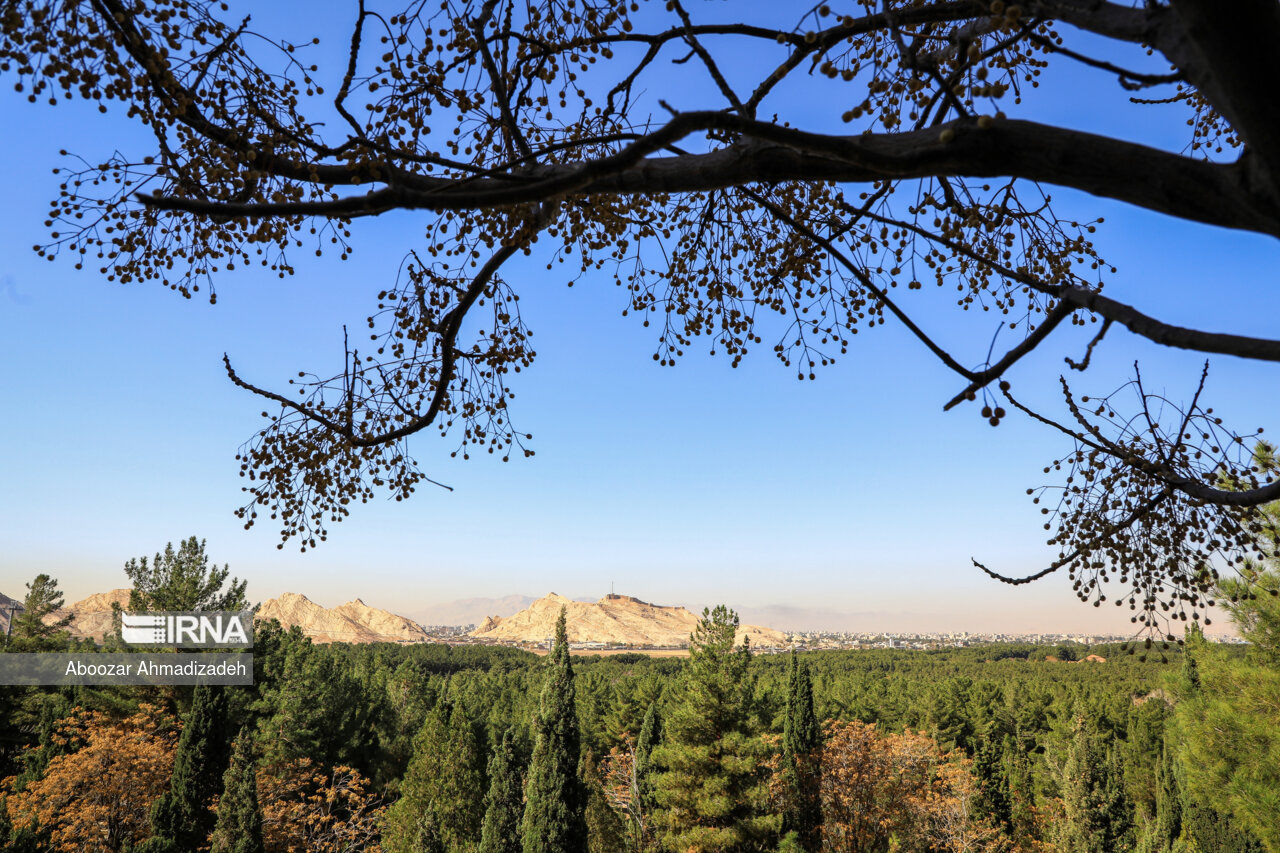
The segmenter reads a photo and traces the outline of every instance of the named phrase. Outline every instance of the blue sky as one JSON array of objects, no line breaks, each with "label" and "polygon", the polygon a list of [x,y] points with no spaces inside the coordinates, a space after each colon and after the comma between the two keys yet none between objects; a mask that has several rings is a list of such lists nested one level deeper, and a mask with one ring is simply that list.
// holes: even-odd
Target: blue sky
[{"label": "blue sky", "polygon": [[[33,106],[10,91],[0,96],[0,153],[10,165],[7,203],[0,213],[0,494],[0,592],[20,596],[23,582],[42,570],[59,578],[70,599],[124,584],[123,562],[191,534],[207,538],[210,555],[247,579],[256,600],[296,590],[330,606],[355,597],[402,613],[454,598],[554,591],[577,596],[617,590],[661,603],[801,606],[854,613],[898,613],[904,628],[1125,631],[1128,617],[1078,604],[1064,576],[1014,591],[986,579],[970,566],[971,555],[1010,574],[1037,570],[1051,557],[1025,488],[1045,482],[1040,468],[1067,449],[1057,438],[1014,417],[993,430],[972,409],[940,410],[961,385],[894,324],[858,335],[849,357],[803,384],[761,348],[736,369],[696,348],[675,369],[651,361],[655,336],[621,314],[623,295],[602,279],[569,288],[536,255],[508,277],[520,287],[525,318],[536,334],[537,362],[519,377],[513,415],[534,436],[535,458],[503,464],[489,457],[450,461],[451,443],[423,433],[410,446],[426,473],[456,490],[422,489],[409,503],[382,501],[357,509],[316,552],[278,551],[269,525],[245,532],[232,512],[242,499],[234,451],[260,424],[261,402],[229,385],[220,363],[225,350],[248,380],[275,387],[300,370],[331,370],[341,362],[343,324],[359,325],[428,220],[421,214],[393,214],[357,224],[353,260],[298,258],[298,274],[284,281],[250,272],[219,278],[217,306],[148,286],[121,286],[34,255],[63,147],[97,160],[116,148],[140,154],[146,141],[116,111],[103,117],[84,105]],[[1274,337],[1280,312],[1274,240],[1175,221],[1064,191],[1054,192],[1062,213],[1107,219],[1097,236],[1101,254],[1120,269],[1107,292],[1167,321]],[[1021,116],[1073,123],[1178,150],[1185,142],[1184,116],[1171,108],[1129,109],[1107,77],[1061,64]],[[1150,386],[1188,397],[1203,357],[1151,346],[1115,329],[1098,352],[1099,368],[1077,384],[1083,392],[1111,391],[1138,357]],[[1241,430],[1275,422],[1275,369],[1215,358],[1207,396]],[[1050,400],[1064,355],[1079,356],[1086,338],[1067,333],[1019,366],[1011,377],[1020,395]],[[828,98],[795,86],[770,107],[809,127],[836,128],[841,109]],[[923,311],[958,341],[969,331],[967,356],[980,361],[988,327],[925,290]],[[710,88],[691,63],[654,80],[654,92],[684,109],[708,105]],[[323,19],[322,64],[351,11]],[[694,4],[703,20],[727,14],[726,3]],[[759,61],[739,55],[728,73]]]}]

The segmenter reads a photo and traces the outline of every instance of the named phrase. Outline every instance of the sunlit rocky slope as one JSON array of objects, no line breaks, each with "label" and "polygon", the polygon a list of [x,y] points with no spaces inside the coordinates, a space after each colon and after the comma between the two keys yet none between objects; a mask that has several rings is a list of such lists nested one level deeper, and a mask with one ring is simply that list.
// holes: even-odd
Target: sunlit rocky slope
[{"label": "sunlit rocky slope", "polygon": [[[539,642],[553,635],[561,607],[565,607],[568,636],[571,643],[595,642],[666,647],[686,645],[699,620],[698,616],[683,607],[654,605],[629,596],[608,595],[596,602],[580,602],[552,593],[530,604],[527,609],[507,618],[489,617],[471,634],[477,638],[523,642]],[[747,637],[753,647],[771,647],[787,645],[787,634],[760,626],[744,625],[739,628],[736,640],[739,644]]]}]

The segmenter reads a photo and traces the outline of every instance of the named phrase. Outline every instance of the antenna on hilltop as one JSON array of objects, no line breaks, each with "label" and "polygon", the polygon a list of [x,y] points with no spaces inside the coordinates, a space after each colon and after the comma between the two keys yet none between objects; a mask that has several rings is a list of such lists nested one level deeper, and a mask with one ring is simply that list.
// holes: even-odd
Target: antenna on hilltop
[{"label": "antenna on hilltop", "polygon": [[614,597],[614,586],[615,582],[611,581],[611,586],[610,597]]}]

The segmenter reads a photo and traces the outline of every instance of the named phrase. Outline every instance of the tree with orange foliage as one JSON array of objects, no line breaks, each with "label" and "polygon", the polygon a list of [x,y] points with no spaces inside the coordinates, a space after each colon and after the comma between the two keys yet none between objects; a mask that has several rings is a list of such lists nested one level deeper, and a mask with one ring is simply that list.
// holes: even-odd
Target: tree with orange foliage
[{"label": "tree with orange foliage", "polygon": [[928,738],[908,732],[901,735],[882,736],[875,726],[853,721],[831,723],[822,758],[820,789],[824,818],[823,834],[824,849],[838,853],[866,853],[888,849],[891,839],[907,830],[912,818],[912,800],[927,786],[939,757],[936,748]]},{"label": "tree with orange foliage", "polygon": [[[16,829],[38,825],[49,832],[50,849],[67,853],[115,853],[146,838],[150,831],[149,814],[153,802],[168,788],[178,730],[177,720],[157,708],[143,704],[135,715],[116,721],[99,712],[78,711],[58,724],[52,741],[59,746],[79,744],[79,748],[51,759],[44,775],[8,798],[9,815]],[[11,787],[13,779],[5,780],[5,787]]]},{"label": "tree with orange foliage", "polygon": [[265,853],[376,853],[381,850],[379,840],[381,817],[386,808],[377,796],[368,792],[369,780],[350,767],[338,766],[327,771],[307,759],[303,758],[270,768],[259,769],[257,776],[258,793],[262,814]]},{"label": "tree with orange foliage", "polygon": [[873,723],[828,722],[828,735],[821,757],[820,789],[823,817],[823,849],[832,853],[884,853],[896,843],[901,849],[944,851],[951,853],[995,853],[1011,849],[1010,841],[973,811],[977,790],[970,760],[943,755],[934,741],[923,733],[882,734]]},{"label": "tree with orange foliage", "polygon": [[954,853],[1002,853],[1015,849],[1013,844],[988,818],[977,815],[975,808],[979,790],[971,759],[953,754],[946,761],[938,766],[933,783],[917,806],[925,820],[916,826],[922,827],[930,842],[930,849],[950,851]]},{"label": "tree with orange foliage", "polygon": [[636,747],[630,733],[623,732],[620,746],[613,747],[600,763],[600,772],[605,798],[609,804],[623,819],[631,848],[638,851],[646,849],[653,841],[653,828],[641,789]]}]

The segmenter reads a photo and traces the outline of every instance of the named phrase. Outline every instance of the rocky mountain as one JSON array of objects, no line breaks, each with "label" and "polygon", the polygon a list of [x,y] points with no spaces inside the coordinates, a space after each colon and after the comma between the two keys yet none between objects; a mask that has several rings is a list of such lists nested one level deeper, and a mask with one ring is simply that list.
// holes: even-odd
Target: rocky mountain
[{"label": "rocky mountain", "polygon": [[299,593],[288,593],[263,603],[256,614],[259,619],[276,619],[286,628],[296,625],[316,643],[338,642],[365,643],[376,642],[413,643],[430,641],[429,636],[417,623],[405,617],[369,606],[359,599],[334,608],[324,608]]},{"label": "rocky mountain", "polygon": [[[509,617],[490,616],[472,632],[472,636],[488,639],[521,642],[539,642],[554,635],[555,624],[562,606],[566,609],[566,623],[570,642],[594,642],[665,647],[686,645],[700,617],[683,607],[654,605],[629,596],[610,594],[595,602],[580,602],[552,593],[532,603],[527,609]],[[779,631],[752,625],[741,625],[735,642],[749,638],[753,647],[769,647],[787,645],[787,635]]]},{"label": "rocky mountain", "polygon": [[[277,618],[286,629],[297,624],[314,642],[385,642],[410,643],[430,641],[429,636],[417,623],[407,618],[367,605],[360,598],[335,608],[325,608],[296,593],[287,593],[262,604],[257,614],[260,619]],[[113,627],[112,603],[118,603],[122,609],[127,609],[129,589],[117,589],[109,592],[95,594],[67,606],[45,617],[45,622],[52,623],[71,613],[74,617],[67,630],[75,637],[90,637],[101,640]],[[6,629],[9,607],[0,600],[0,612],[5,622],[0,624],[0,633]]]},{"label": "rocky mountain", "polygon": [[59,609],[45,616],[43,621],[49,624],[59,621],[70,613],[74,617],[67,628],[71,635],[78,638],[91,638],[100,640],[113,630],[112,603],[118,603],[122,609],[127,609],[130,592],[126,587],[102,593],[97,593]]}]

